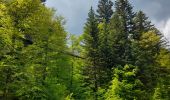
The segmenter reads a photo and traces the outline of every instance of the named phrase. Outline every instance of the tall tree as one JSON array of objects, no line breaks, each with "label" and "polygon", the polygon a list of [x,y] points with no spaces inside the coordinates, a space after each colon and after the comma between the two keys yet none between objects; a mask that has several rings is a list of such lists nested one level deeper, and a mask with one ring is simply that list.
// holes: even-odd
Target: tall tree
[{"label": "tall tree", "polygon": [[97,12],[98,14],[98,18],[99,22],[104,22],[104,20],[107,24],[109,22],[111,17],[113,13],[112,6],[113,6],[113,2],[110,0],[100,0],[98,6]]},{"label": "tall tree", "polygon": [[110,81],[111,77],[111,71],[110,71],[113,66],[112,59],[113,61],[112,56],[110,50],[111,50],[110,48],[109,31],[108,25],[110,22],[110,20],[113,14],[112,5],[113,7],[113,2],[110,0],[101,0],[98,2],[97,17],[100,24],[98,25],[99,29],[99,49],[98,47],[99,55],[99,62],[98,62],[100,66],[100,74],[99,78],[100,82],[100,86],[106,86],[109,81]]},{"label": "tall tree", "polygon": [[122,63],[120,64],[124,66],[126,63],[130,63],[131,61],[131,46],[130,48],[131,42],[131,36],[133,35],[134,31],[134,22],[133,24],[134,13],[131,5],[128,0],[116,0],[115,3],[115,12],[111,20],[110,29],[110,36],[111,40],[112,40],[110,44],[112,44],[113,50],[116,55],[117,53],[118,60],[117,58],[116,62]]},{"label": "tall tree", "polygon": [[87,60],[86,59],[87,64],[85,70],[85,72],[84,72],[87,76],[88,78],[84,80],[87,80],[87,85],[88,83],[93,91],[94,95],[94,99],[97,100],[98,83],[98,75],[99,75],[98,73],[99,69],[97,63],[98,65],[98,40],[99,42],[98,37],[98,23],[93,8],[91,8],[89,13],[88,14],[88,18],[84,28],[84,41],[86,53],[85,52],[85,57]]},{"label": "tall tree", "polygon": [[[133,64],[137,66],[141,66],[139,68],[139,72],[138,77],[144,85],[146,90],[147,91],[151,93],[152,92],[153,92],[155,85],[156,87],[157,81],[157,77],[158,73],[157,72],[157,67],[160,65],[155,61],[156,59],[156,55],[160,54],[159,53],[159,51],[161,44],[161,37],[154,32],[156,31],[148,31],[150,32],[143,33],[139,40],[135,41],[135,39],[132,44],[133,51],[132,49],[133,60]],[[152,94],[149,94],[145,96],[148,96]]]},{"label": "tall tree", "polygon": [[[157,30],[151,23],[146,16],[142,11],[140,11],[136,13],[134,20],[135,26],[135,30],[133,35],[132,48],[132,59],[133,59],[132,63],[137,66],[141,66],[139,68],[140,71],[138,76],[141,81],[142,81],[146,88],[146,91],[153,92],[156,85],[156,84],[160,84],[157,82],[159,82],[157,78],[159,74],[159,70],[162,70],[157,66],[161,66],[155,61],[157,57],[155,56],[158,55],[160,52],[160,47],[161,49],[164,42],[165,41],[160,38],[162,38],[161,34]],[[152,95],[150,94],[148,95],[146,95],[146,97],[150,95]]]},{"label": "tall tree", "polygon": [[99,45],[98,49],[99,55],[99,59],[97,60],[99,60],[98,64],[99,64],[101,70],[100,73],[100,86],[107,86],[109,81],[111,81],[112,77],[112,76],[111,72],[112,74],[111,68],[112,70],[114,61],[113,53],[111,52],[111,48],[112,49],[110,44],[112,40],[110,40],[110,36],[109,38],[110,34],[109,25],[107,23],[103,22],[104,23],[100,23],[98,27],[99,27]]}]

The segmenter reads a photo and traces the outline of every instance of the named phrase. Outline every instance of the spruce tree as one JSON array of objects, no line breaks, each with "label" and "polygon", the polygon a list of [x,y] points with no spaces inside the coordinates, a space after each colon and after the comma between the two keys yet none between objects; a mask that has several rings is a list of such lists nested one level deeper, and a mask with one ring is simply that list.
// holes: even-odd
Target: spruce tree
[{"label": "spruce tree", "polygon": [[111,61],[113,61],[112,57],[113,57],[110,51],[111,51],[110,45],[109,34],[110,34],[109,31],[109,26],[110,20],[113,14],[112,5],[113,7],[113,2],[110,0],[100,0],[98,5],[97,14],[98,12],[97,17],[100,24],[99,25],[99,49],[98,47],[99,55],[99,59],[100,71],[101,69],[100,73],[100,77],[99,75],[100,81],[100,86],[106,86],[107,84],[111,79],[111,69],[113,66],[113,62]]},{"label": "spruce tree", "polygon": [[112,51],[115,51],[113,52],[118,55],[117,56],[116,62],[119,63],[124,66],[127,63],[131,63],[131,38],[134,32],[134,22],[133,24],[134,13],[131,5],[128,0],[116,0],[115,3],[115,12],[111,20],[110,29],[111,34],[110,37],[112,41],[111,42],[113,48]]},{"label": "spruce tree", "polygon": [[136,13],[134,19],[135,28],[135,32],[133,36],[133,39],[138,39],[139,40],[140,36],[141,38],[142,33],[146,32],[150,30],[154,29],[154,25],[151,24],[151,21],[149,21],[147,16],[141,11],[140,11]]},{"label": "spruce tree", "polygon": [[113,6],[113,2],[110,0],[100,0],[98,6],[97,12],[98,14],[98,18],[99,22],[104,22],[104,20],[107,24],[109,22],[111,17],[113,13],[112,6]]},{"label": "spruce tree", "polygon": [[[148,31],[150,32],[143,33],[140,38],[140,40],[134,40],[132,43],[132,47],[133,63],[135,66],[139,66],[139,72],[138,77],[144,85],[147,92],[153,92],[155,87],[157,83],[158,78],[157,74],[158,76],[157,68],[159,65],[155,60],[157,55],[159,54],[160,42],[161,37],[158,35],[153,31]],[[152,94],[150,94],[144,95],[148,97]]]},{"label": "spruce tree", "polygon": [[98,49],[97,51],[98,47],[98,24],[95,14],[94,10],[91,7],[89,14],[88,13],[88,18],[84,28],[84,43],[86,52],[85,55],[86,59],[86,63],[84,71],[85,76],[87,76],[87,78],[85,78],[85,81],[90,87],[93,91],[94,97],[95,100],[97,100],[98,83],[98,74],[99,76],[98,71],[99,69],[97,63],[98,65]]},{"label": "spruce tree", "polygon": [[130,33],[131,34],[132,34],[134,26],[133,20],[134,16],[135,15],[133,11],[133,7],[131,5],[128,0],[116,0],[115,3],[115,14],[117,14],[119,19],[121,20],[120,26],[121,25],[124,32],[125,32],[126,36],[125,38],[127,39]]},{"label": "spruce tree", "polygon": [[[146,88],[147,86],[146,91],[152,92],[157,83],[158,82],[156,78],[158,74],[159,72],[157,69],[158,65],[159,65],[155,60],[156,55],[158,55],[162,46],[162,42],[161,38],[162,36],[158,33],[156,29],[151,23],[146,16],[142,11],[139,11],[135,16],[134,21],[135,25],[135,29],[133,37],[132,46],[131,44],[132,50],[132,56],[133,62],[132,60],[133,65],[140,66],[139,69],[139,73],[138,77],[144,84]],[[157,75],[156,74],[157,72]]]},{"label": "spruce tree", "polygon": [[100,80],[100,86],[105,87],[108,85],[109,81],[111,81],[112,77],[112,76],[111,72],[112,73],[111,69],[113,68],[114,62],[114,57],[112,52],[111,51],[112,49],[110,44],[111,42],[109,35],[110,35],[109,25],[107,23],[103,22],[104,23],[100,23],[99,26],[99,45],[98,49],[99,55],[99,60],[98,58],[99,62],[98,63],[100,67],[100,78],[99,76]]}]

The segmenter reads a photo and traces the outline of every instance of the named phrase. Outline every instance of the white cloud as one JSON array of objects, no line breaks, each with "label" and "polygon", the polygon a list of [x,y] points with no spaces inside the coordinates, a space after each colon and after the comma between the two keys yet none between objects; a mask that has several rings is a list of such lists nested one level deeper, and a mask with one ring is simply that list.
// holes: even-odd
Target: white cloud
[{"label": "white cloud", "polygon": [[170,40],[170,17],[168,20],[164,20],[156,23],[157,28],[161,31],[168,40],[169,42]]},{"label": "white cloud", "polygon": [[163,32],[170,42],[170,20],[169,18],[165,25],[163,29]]}]

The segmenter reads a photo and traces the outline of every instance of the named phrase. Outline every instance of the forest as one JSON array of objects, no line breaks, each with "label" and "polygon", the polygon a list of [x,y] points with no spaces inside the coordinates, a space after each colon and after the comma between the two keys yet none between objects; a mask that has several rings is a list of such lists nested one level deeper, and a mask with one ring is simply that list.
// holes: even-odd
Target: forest
[{"label": "forest", "polygon": [[45,4],[46,0],[0,0],[0,100],[170,100],[170,52],[169,43],[161,31],[156,28],[154,24],[150,21],[148,16],[142,11],[138,11],[134,10],[133,5],[127,0],[98,0],[98,5],[97,9],[89,8],[88,18],[84,24],[84,29],[81,35],[72,34],[66,31],[65,26],[65,21],[64,16],[59,16],[53,8],[48,8]]}]

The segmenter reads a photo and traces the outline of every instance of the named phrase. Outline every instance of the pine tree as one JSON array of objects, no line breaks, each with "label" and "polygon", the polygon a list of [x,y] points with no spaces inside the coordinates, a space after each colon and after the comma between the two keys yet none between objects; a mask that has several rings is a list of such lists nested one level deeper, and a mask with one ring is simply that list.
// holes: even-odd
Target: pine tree
[{"label": "pine tree", "polygon": [[84,80],[87,81],[87,85],[88,83],[93,91],[94,95],[94,99],[97,100],[98,96],[97,98],[98,84],[98,72],[99,68],[97,64],[98,64],[98,41],[99,43],[98,36],[98,23],[93,9],[91,8],[89,13],[88,16],[87,22],[86,22],[84,30],[84,39],[85,49],[86,51],[85,56],[87,60],[86,61],[87,64],[85,70],[85,76],[86,74],[88,78]]},{"label": "pine tree", "polygon": [[97,12],[98,14],[98,18],[99,22],[104,22],[104,20],[107,24],[109,22],[111,17],[113,13],[112,6],[113,6],[113,2],[110,0],[100,0],[98,6]]},{"label": "pine tree", "polygon": [[99,22],[100,23],[98,27],[99,27],[99,49],[98,47],[99,55],[99,63],[98,61],[100,68],[100,74],[99,78],[100,82],[100,86],[104,87],[108,85],[107,84],[111,79],[111,71],[110,71],[113,66],[113,62],[111,61],[113,61],[111,52],[109,36],[110,32],[109,34],[109,26],[110,20],[113,14],[112,5],[113,7],[113,2],[110,0],[100,0],[98,6],[97,13],[98,13],[97,17]]},{"label": "pine tree", "polygon": [[128,0],[116,0],[115,3],[115,12],[111,20],[110,29],[111,34],[110,37],[111,39],[109,40],[112,40],[110,44],[112,45],[112,52],[113,50],[115,54],[117,54],[118,59],[116,59],[116,62],[121,63],[121,65],[124,65],[128,63],[131,63],[131,36],[133,35],[134,31],[134,22],[133,24],[134,13],[130,4]]},{"label": "pine tree", "polygon": [[135,32],[133,36],[134,39],[138,39],[139,41],[139,39],[142,34],[143,33],[148,31],[154,29],[154,25],[151,24],[151,21],[148,20],[148,16],[147,18],[146,15],[141,11],[140,11],[136,13],[134,18],[135,28]]},{"label": "pine tree", "polygon": [[[159,73],[159,68],[157,68],[159,64],[155,61],[155,56],[159,54],[160,50],[161,46],[162,48],[162,43],[163,41],[161,39],[162,36],[158,33],[156,28],[151,23],[146,16],[142,11],[138,11],[140,12],[136,13],[134,20],[135,26],[135,32],[133,36],[132,47],[132,55],[133,61],[132,63],[137,66],[141,66],[138,68],[140,69],[138,77],[144,84],[146,88],[146,91],[153,92],[155,87],[157,83],[158,82],[156,78]],[[148,97],[152,94],[149,94],[145,96]],[[142,42],[142,46],[141,44]]]},{"label": "pine tree", "polygon": [[[149,21],[147,19],[141,12],[135,16],[135,15],[132,10],[132,8],[128,1],[129,0],[117,0],[115,3],[115,12],[111,20],[111,26],[110,24],[111,32],[110,38],[113,39],[112,44],[112,52],[114,52],[116,57],[115,62],[118,66],[119,64],[123,66],[126,64],[132,64],[136,66],[140,66],[139,71],[136,78],[140,80],[143,85],[148,88],[144,91],[150,91],[148,92],[152,92],[156,82],[155,79],[155,74],[153,73],[156,73],[155,68],[152,67],[156,65],[154,61],[155,57],[154,55],[155,55],[159,52],[160,44],[160,37],[155,31],[147,32],[148,31],[152,29],[153,27]],[[148,47],[145,43],[143,44],[144,41],[148,41],[150,46]],[[135,39],[135,35],[139,37],[141,39],[135,40]],[[150,96],[146,95],[145,94],[146,98]],[[139,15],[141,16],[143,17],[139,17]],[[150,37],[147,36],[151,35],[150,36]],[[138,51],[139,49],[140,53]]]},{"label": "pine tree", "polygon": [[109,81],[111,81],[112,77],[112,73],[111,69],[113,68],[114,63],[113,59],[114,61],[114,57],[112,52],[111,51],[111,46],[110,44],[112,40],[110,40],[109,34],[110,36],[109,25],[107,23],[103,22],[104,23],[100,23],[98,27],[99,27],[99,45],[98,49],[99,55],[99,59],[97,60],[99,60],[98,64],[99,64],[101,70],[100,73],[100,86],[105,87],[108,85]]},{"label": "pine tree", "polygon": [[[148,16],[147,18],[146,16],[142,11],[138,11],[140,12],[136,13],[134,20],[135,25],[135,29],[134,31],[135,33],[133,35],[133,39],[132,46],[133,50],[132,51],[133,57],[134,59],[132,60],[137,62],[139,60],[137,60],[141,54],[142,50],[139,55],[138,53],[137,55],[137,50],[136,52],[137,48],[139,50],[143,49],[139,47],[139,42],[144,40],[141,40],[144,38],[142,38],[145,34],[145,37],[147,32],[148,34],[152,32],[154,33],[151,36],[155,34],[155,37],[157,37],[161,38],[161,35],[159,35],[154,26],[154,25],[151,24],[151,21],[148,20]],[[154,51],[158,53],[159,51],[160,46],[161,48],[161,40],[156,41],[158,42],[157,46],[156,44],[155,47],[149,49],[153,49],[156,48],[158,49],[154,49],[156,50]],[[139,65],[140,60],[137,65],[137,63],[133,63],[136,65],[141,66],[142,66],[142,62],[141,61],[141,65]],[[150,57],[152,56],[147,56]],[[152,36],[151,38],[153,38]]]},{"label": "pine tree", "polygon": [[134,26],[133,20],[134,16],[133,8],[129,2],[128,0],[116,0],[115,3],[115,15],[116,13],[118,17],[121,21],[120,25],[121,25],[123,30],[126,34],[126,37],[125,38],[127,39],[130,33],[131,34],[132,34]]},{"label": "pine tree", "polygon": [[[156,55],[159,54],[160,42],[161,37],[158,35],[153,31],[148,31],[150,32],[143,33],[142,35],[138,41],[133,41],[132,45],[133,51],[132,49],[133,61],[134,65],[139,66],[139,72],[138,77],[144,85],[147,92],[153,92],[155,87],[157,83],[157,77],[158,73],[157,72],[157,67],[160,65],[155,61],[156,59]],[[150,95],[152,94],[148,94],[147,97]]]}]

